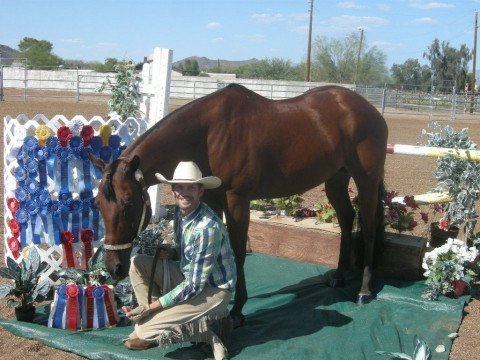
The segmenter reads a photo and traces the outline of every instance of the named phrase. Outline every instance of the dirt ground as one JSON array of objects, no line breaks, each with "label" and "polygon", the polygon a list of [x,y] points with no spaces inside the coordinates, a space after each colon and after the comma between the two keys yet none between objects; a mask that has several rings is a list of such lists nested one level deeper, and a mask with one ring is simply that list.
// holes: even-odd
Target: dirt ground
[{"label": "dirt ground", "polygon": [[[436,183],[433,173],[436,167],[435,158],[404,156],[406,155],[387,155],[385,176],[386,190],[395,190],[401,195],[412,195],[424,193],[434,188]],[[0,118],[9,115],[13,117],[24,114],[31,118],[37,114],[43,114],[48,118],[58,115],[64,115],[68,118],[78,115],[82,115],[87,119],[97,115],[105,117],[108,112],[108,106],[104,104],[56,100],[34,99],[27,103],[19,102],[0,102]],[[0,327],[0,359],[40,359],[47,356],[50,360],[57,360],[84,359],[74,354],[47,347],[36,341],[17,337]],[[480,344],[480,296],[476,294],[465,308],[465,315],[459,330],[459,337],[455,339],[450,355],[450,360],[459,360],[479,358],[478,351]],[[385,115],[389,130],[389,143],[406,144],[414,145],[421,140],[420,136],[422,129],[427,129],[428,119],[405,115]],[[476,121],[456,121],[451,124],[457,131],[463,128],[468,128],[471,140],[480,145],[480,123]],[[323,196],[322,185],[303,194],[304,206],[314,206]],[[2,317],[10,319],[14,318],[13,310],[6,306],[6,300],[0,300],[0,312]],[[420,223],[413,231],[413,235],[428,236],[428,226]],[[165,193],[162,200],[166,204],[171,204],[172,200],[169,194]],[[0,245],[0,253],[3,257],[4,241]],[[0,223],[3,228],[3,211],[0,214],[2,219]],[[0,284],[5,283],[4,279],[0,278]],[[1,195],[3,205],[3,191]],[[1,129],[3,135],[3,125]]]}]

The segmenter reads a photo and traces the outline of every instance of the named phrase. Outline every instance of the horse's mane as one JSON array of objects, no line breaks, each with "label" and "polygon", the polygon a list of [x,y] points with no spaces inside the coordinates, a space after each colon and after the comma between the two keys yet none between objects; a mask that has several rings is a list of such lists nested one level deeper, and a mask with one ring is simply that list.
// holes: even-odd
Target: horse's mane
[{"label": "horse's mane", "polygon": [[111,201],[116,202],[116,196],[112,183],[112,178],[115,173],[117,168],[120,161],[120,159],[115,159],[111,164],[106,175],[106,180],[102,188],[102,192],[107,201]]}]

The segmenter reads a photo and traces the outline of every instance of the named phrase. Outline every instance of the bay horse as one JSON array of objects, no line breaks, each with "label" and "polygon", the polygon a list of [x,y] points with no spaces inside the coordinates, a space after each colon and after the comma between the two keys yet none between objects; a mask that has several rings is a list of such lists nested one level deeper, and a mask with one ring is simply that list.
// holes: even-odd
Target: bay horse
[{"label": "bay horse", "polygon": [[355,92],[339,86],[325,86],[312,89],[299,96],[283,100],[267,99],[240,85],[231,84],[213,93],[193,101],[169,114],[130,144],[114,162],[107,164],[90,153],[92,164],[103,172],[96,203],[101,212],[105,226],[106,267],[114,279],[121,279],[128,275],[132,240],[148,225],[151,214],[146,188],[158,183],[154,173],[160,173],[170,179],[179,161],[195,161],[205,176],[214,175],[223,180],[220,188],[206,191],[203,200],[219,213],[224,213],[231,242],[235,255],[238,279],[231,314],[238,325],[243,323],[242,308],[248,299],[244,271],[251,200],[283,197],[304,192],[325,182],[326,196],[336,211],[341,231],[341,242],[338,266],[330,282],[331,287],[343,285],[344,273],[351,265],[352,233],[354,212],[348,192],[349,180],[353,178],[358,192],[364,252],[363,257],[363,278],[357,301],[361,304],[371,301],[370,284],[374,254],[374,243],[381,244],[384,237],[383,210],[383,180],[388,130],[384,118],[369,102]]}]

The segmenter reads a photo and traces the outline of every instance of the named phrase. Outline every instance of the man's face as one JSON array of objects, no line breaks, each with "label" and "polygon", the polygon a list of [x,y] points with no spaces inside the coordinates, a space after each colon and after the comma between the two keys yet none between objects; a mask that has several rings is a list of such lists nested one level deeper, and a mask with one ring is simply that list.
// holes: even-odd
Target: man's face
[{"label": "man's face", "polygon": [[178,205],[183,216],[187,215],[193,211],[199,204],[202,196],[204,192],[204,187],[200,184],[196,184],[181,183],[177,184],[173,184],[172,187],[173,197],[174,195],[177,205]]}]

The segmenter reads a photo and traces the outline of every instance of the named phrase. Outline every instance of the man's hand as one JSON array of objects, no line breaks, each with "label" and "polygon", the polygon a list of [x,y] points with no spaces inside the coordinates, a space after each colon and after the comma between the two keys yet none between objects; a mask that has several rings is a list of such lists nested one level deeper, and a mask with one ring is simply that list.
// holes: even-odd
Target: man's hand
[{"label": "man's hand", "polygon": [[136,323],[137,323],[142,319],[150,314],[150,310],[148,306],[144,305],[139,305],[139,306],[132,310],[129,306],[123,306],[122,308],[126,315],[130,320]]}]

